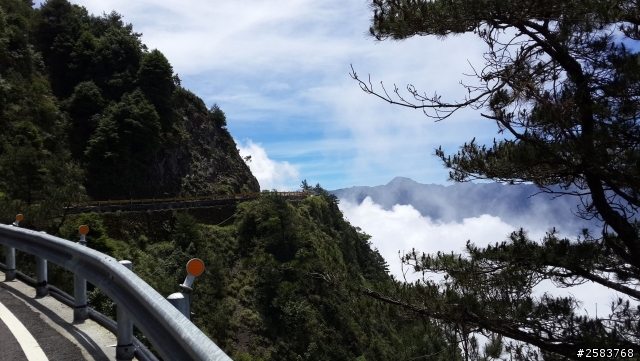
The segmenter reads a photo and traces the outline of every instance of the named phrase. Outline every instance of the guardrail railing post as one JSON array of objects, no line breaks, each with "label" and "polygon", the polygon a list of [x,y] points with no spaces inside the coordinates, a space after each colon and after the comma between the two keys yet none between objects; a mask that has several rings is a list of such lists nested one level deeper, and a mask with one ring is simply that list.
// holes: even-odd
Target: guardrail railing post
[{"label": "guardrail railing post", "polygon": [[167,297],[167,300],[183,314],[189,321],[191,316],[190,307],[191,302],[189,294],[192,290],[191,287],[195,278],[201,275],[204,271],[204,263],[200,259],[194,258],[189,261],[186,266],[187,272],[187,276],[183,284],[179,285],[184,291],[184,292],[173,293]]},{"label": "guardrail railing post", "polygon": [[[117,334],[116,357],[116,361],[128,361],[132,360],[134,356],[133,335],[133,324],[131,319],[128,314],[127,314],[123,305],[117,305]],[[124,260],[119,262],[128,269],[132,271],[132,261]]]},{"label": "guardrail railing post", "polygon": [[[5,246],[5,263],[6,267],[5,276],[5,281],[12,281],[16,279],[17,273],[15,259],[15,248],[7,246]],[[17,214],[15,220],[12,225],[18,227],[20,221],[24,219],[23,214]]]},{"label": "guardrail railing post", "polygon": [[[87,294],[86,280],[78,275],[74,273],[74,322],[82,322],[88,319]],[[89,227],[85,225],[81,225],[79,228],[79,232],[81,235],[80,241],[76,243],[80,244],[78,245],[86,246],[86,235],[89,231]]]},{"label": "guardrail railing post", "polygon": [[11,247],[5,246],[6,262],[5,281],[12,281],[16,279],[17,274],[15,262],[15,248]]},{"label": "guardrail railing post", "polygon": [[168,301],[186,317],[190,320],[190,308],[188,296],[182,293],[177,292],[172,294],[167,297],[167,301]]},{"label": "guardrail railing post", "polygon": [[36,298],[44,297],[48,295],[47,272],[47,260],[40,257],[36,257]]}]

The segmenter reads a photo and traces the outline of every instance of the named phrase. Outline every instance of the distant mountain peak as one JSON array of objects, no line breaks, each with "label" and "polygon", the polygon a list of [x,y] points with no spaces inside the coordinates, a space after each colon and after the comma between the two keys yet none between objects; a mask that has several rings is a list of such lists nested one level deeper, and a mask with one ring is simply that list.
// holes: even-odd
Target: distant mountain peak
[{"label": "distant mountain peak", "polygon": [[413,184],[417,184],[419,183],[411,179],[410,178],[397,176],[388,183],[387,185],[404,185]]}]

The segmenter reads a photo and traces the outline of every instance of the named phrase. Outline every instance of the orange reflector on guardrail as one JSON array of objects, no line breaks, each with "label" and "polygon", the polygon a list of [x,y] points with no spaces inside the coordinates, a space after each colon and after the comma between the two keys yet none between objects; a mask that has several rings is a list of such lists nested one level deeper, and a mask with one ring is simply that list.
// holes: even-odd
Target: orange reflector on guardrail
[{"label": "orange reflector on guardrail", "polygon": [[195,277],[200,276],[204,271],[204,264],[202,260],[195,258],[193,259],[192,259],[188,262],[186,267],[189,274]]}]

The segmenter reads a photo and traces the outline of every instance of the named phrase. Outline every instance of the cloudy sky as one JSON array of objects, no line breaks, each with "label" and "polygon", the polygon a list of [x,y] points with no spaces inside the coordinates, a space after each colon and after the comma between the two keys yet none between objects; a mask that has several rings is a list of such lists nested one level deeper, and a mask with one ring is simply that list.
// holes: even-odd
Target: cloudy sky
[{"label": "cloudy sky", "polygon": [[[448,171],[432,153],[440,145],[446,153],[454,154],[459,146],[475,137],[479,144],[490,144],[497,135],[497,126],[471,110],[464,110],[439,123],[425,117],[421,111],[389,104],[364,92],[349,75],[351,63],[360,77],[366,79],[369,75],[378,92],[381,80],[391,92],[394,82],[406,97],[406,84],[414,84],[420,92],[430,95],[437,91],[445,101],[461,100],[467,92],[458,82],[474,84],[475,79],[463,75],[472,71],[470,64],[481,67],[484,44],[471,35],[452,37],[442,41],[429,37],[415,37],[402,42],[384,41],[377,44],[367,34],[372,14],[367,1],[303,0],[258,1],[252,0],[227,1],[71,0],[97,15],[116,10],[135,31],[143,33],[142,41],[151,49],[156,48],[165,54],[182,80],[182,85],[201,97],[209,107],[217,103],[226,114],[229,128],[243,156],[252,155],[251,167],[263,189],[296,190],[302,179],[329,189],[386,184],[396,176],[408,177],[421,183],[446,184]],[[460,251],[468,239],[480,244],[500,242],[521,224],[508,224],[496,217],[483,215],[456,223],[444,223],[421,216],[412,206],[399,206],[387,211],[369,201],[359,205],[344,203],[340,206],[349,220],[373,236],[372,241],[382,252],[395,275],[400,276],[397,252],[415,247],[426,252]],[[600,301],[590,298],[590,306],[610,299],[613,292],[591,289],[571,291],[577,296],[600,293]],[[545,225],[529,230],[534,239],[540,239],[547,229]]]},{"label": "cloudy sky", "polygon": [[457,117],[436,123],[418,110],[391,105],[362,91],[358,83],[349,76],[351,63],[359,77],[371,79],[379,92],[382,80],[390,92],[395,82],[407,97],[406,85],[410,83],[431,96],[436,90],[444,99],[461,100],[467,92],[458,82],[475,80],[462,75],[471,71],[469,63],[482,65],[483,44],[471,36],[451,37],[445,41],[424,37],[417,37],[401,42],[376,42],[367,35],[372,14],[364,0],[346,2],[333,0],[221,1],[73,0],[96,15],[115,10],[143,36],[142,40],[150,49],[157,48],[165,54],[185,86],[203,99],[208,106],[217,103],[227,116],[228,127],[244,155],[252,155],[251,167],[256,173],[263,189],[297,189],[302,178],[313,184],[320,183],[326,190],[358,185],[374,185],[386,183],[399,174],[420,182],[443,184],[448,173],[433,155],[434,149],[441,145],[451,154],[474,137],[489,142],[496,136],[496,126],[473,111],[461,112]]}]

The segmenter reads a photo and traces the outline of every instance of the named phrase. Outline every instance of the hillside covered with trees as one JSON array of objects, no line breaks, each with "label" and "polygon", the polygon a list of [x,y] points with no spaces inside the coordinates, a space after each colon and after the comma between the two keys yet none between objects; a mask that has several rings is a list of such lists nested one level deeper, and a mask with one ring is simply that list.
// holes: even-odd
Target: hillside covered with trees
[{"label": "hillside covered with trees", "polygon": [[[88,245],[117,258],[131,260],[136,273],[164,296],[181,291],[178,286],[186,276],[185,263],[196,256],[205,262],[205,273],[194,281],[192,321],[219,346],[236,361],[261,360],[335,360],[363,361],[380,360],[404,360],[429,355],[436,361],[462,360],[457,344],[451,340],[454,335],[428,319],[416,318],[413,314],[351,291],[354,286],[386,290],[398,287],[388,273],[387,265],[377,250],[372,248],[368,235],[345,221],[335,197],[317,186],[309,191],[314,195],[294,203],[266,190],[259,199],[241,203],[237,208],[234,220],[225,226],[200,223],[188,212],[176,212],[167,219],[147,226],[144,213],[118,212],[107,216],[94,213],[71,216],[61,229],[61,237],[76,240],[78,225],[87,224],[91,230],[87,237]],[[89,295],[90,305],[104,314],[115,318],[115,305],[96,288]],[[57,271],[55,278],[50,275],[50,282],[72,293],[73,281],[71,273]],[[147,236],[147,228],[162,229],[152,238]],[[334,285],[334,280],[349,280],[349,286]],[[20,269],[29,267],[28,260],[24,258],[23,265]],[[120,224],[119,230],[112,229],[114,224]]]},{"label": "hillside covered with trees", "polygon": [[[224,113],[216,105],[208,109],[200,98],[182,87],[168,60],[158,49],[148,50],[130,24],[123,24],[120,14],[89,15],[87,10],[63,0],[49,0],[36,10],[29,0],[0,0],[0,222],[10,223],[17,212],[26,215],[21,225],[75,241],[79,224],[89,224],[88,246],[118,258],[132,260],[134,271],[165,296],[176,291],[185,276],[185,261],[196,256],[204,261],[207,269],[194,285],[193,321],[235,360],[355,360],[359,361],[415,359],[431,354],[431,360],[462,360],[454,335],[428,319],[416,317],[328,281],[334,279],[349,280],[353,286],[390,290],[396,282],[388,274],[386,264],[365,233],[347,223],[337,206],[339,201],[319,186],[312,188],[302,183],[314,196],[293,203],[266,191],[259,199],[239,204],[232,220],[224,225],[199,223],[187,212],[175,212],[169,220],[152,226],[164,234],[151,237],[143,228],[108,221],[127,217],[124,213],[67,215],[61,205],[71,201],[235,193],[259,190],[259,185],[241,158],[228,130]],[[48,282],[72,293],[72,273],[50,264]],[[90,306],[114,318],[114,305],[96,288],[89,295]],[[18,269],[33,275],[33,258],[18,251]]]},{"label": "hillside covered with trees", "polygon": [[2,1],[0,9],[0,136],[0,192],[11,199],[25,203],[35,214],[43,210],[44,205],[91,198],[97,200],[235,193],[259,190],[258,182],[239,155],[234,141],[226,128],[226,115],[215,105],[208,109],[202,100],[181,86],[179,78],[164,55],[158,49],[148,50],[130,24],[124,24],[116,12],[99,16],[89,15],[86,9],[63,1],[46,1],[38,10],[28,1]]}]

